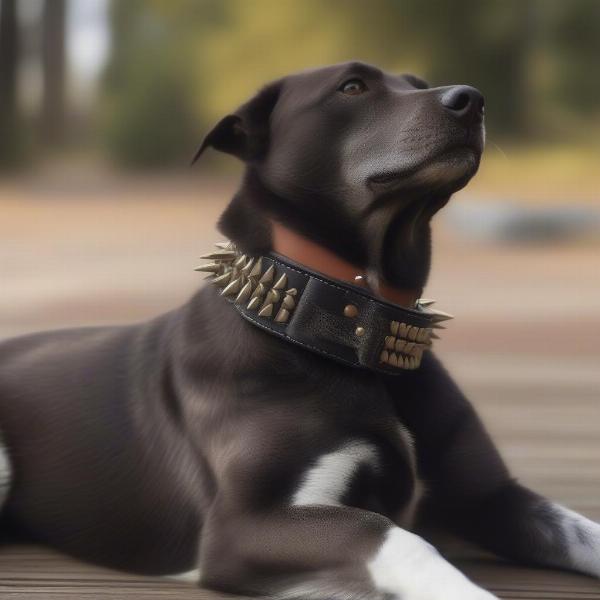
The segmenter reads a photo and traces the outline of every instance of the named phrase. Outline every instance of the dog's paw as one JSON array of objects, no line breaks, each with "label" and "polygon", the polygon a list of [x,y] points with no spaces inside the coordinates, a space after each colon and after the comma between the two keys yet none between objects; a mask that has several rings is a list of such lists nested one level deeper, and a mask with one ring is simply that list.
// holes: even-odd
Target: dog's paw
[{"label": "dog's paw", "polygon": [[368,565],[368,570],[378,591],[390,593],[395,600],[498,600],[495,596],[476,585],[441,556],[435,548],[416,535],[395,527],[389,534],[375,557]]}]

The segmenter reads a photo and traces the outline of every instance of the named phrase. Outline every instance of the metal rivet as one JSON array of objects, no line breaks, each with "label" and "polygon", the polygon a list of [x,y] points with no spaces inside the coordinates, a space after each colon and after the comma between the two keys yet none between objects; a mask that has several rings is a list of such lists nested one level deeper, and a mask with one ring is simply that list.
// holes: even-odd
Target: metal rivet
[{"label": "metal rivet", "polygon": [[361,337],[365,334],[365,329],[362,327],[357,327],[355,331],[356,336]]},{"label": "metal rivet", "polygon": [[358,309],[355,305],[351,304],[347,305],[346,305],[343,312],[346,317],[355,318],[358,314]]}]

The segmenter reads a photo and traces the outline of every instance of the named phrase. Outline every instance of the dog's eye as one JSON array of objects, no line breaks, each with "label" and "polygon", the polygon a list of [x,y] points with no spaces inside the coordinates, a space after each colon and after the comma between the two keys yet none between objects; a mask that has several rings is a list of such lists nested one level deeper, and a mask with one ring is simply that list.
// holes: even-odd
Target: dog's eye
[{"label": "dog's eye", "polygon": [[364,93],[368,89],[365,83],[359,79],[355,78],[347,81],[342,84],[339,89],[343,93],[349,95],[358,95]]}]

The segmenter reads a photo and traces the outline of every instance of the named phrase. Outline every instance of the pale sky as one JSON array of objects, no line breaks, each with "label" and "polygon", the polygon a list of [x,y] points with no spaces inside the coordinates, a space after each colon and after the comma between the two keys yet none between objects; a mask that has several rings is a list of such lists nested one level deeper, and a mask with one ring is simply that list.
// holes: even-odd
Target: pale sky
[{"label": "pale sky", "polygon": [[[110,0],[67,0],[66,37],[66,49],[68,65],[68,92],[71,104],[83,106],[93,100],[99,75],[107,59],[110,42],[110,33],[108,23],[108,12]],[[41,100],[42,88],[42,69],[39,54],[29,51],[22,58],[20,75],[20,87],[23,104],[26,109],[36,111]],[[25,28],[39,26],[44,3],[40,0],[20,0],[18,7],[20,20]]]},{"label": "pale sky", "polygon": [[73,78],[77,80],[78,89],[82,83],[85,88],[95,80],[106,59],[110,41],[107,18],[109,0],[69,0],[68,5],[67,32],[67,49],[69,65],[72,70]]}]

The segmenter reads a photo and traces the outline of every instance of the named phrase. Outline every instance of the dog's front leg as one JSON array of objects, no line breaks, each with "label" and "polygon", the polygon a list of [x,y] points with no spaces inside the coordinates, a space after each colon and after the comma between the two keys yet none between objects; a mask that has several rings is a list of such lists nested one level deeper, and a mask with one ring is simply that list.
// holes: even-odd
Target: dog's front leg
[{"label": "dog's front leg", "polygon": [[461,510],[456,516],[456,524],[469,537],[497,553],[523,562],[577,571],[600,578],[600,525],[523,487],[514,481],[510,482],[476,506],[468,507],[468,514]]},{"label": "dog's front leg", "polygon": [[456,533],[500,555],[525,563],[569,569],[600,577],[600,525],[540,496],[518,484],[510,475],[485,429],[470,404],[437,360],[431,354],[423,362],[421,369],[412,373],[412,379],[404,389],[407,393],[397,401],[399,417],[414,433],[419,459],[419,469],[428,486],[427,514],[442,518],[444,524]]},{"label": "dog's front leg", "polygon": [[263,513],[239,512],[235,514],[215,508],[206,524],[201,547],[201,585],[230,592],[291,599],[377,599],[390,598],[405,600],[493,600],[493,596],[475,585],[442,558],[434,548],[418,536],[397,527],[386,518],[378,514],[344,506],[305,505],[283,507]]}]

